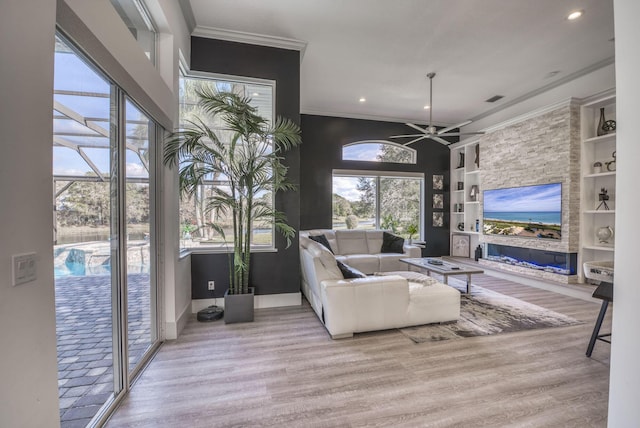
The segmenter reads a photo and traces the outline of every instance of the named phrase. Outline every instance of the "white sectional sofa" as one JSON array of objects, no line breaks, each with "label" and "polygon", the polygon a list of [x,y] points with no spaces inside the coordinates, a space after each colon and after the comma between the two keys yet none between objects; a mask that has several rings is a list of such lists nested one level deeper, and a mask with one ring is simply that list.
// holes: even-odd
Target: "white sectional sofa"
[{"label": "white sectional sofa", "polygon": [[301,237],[324,235],[327,240],[336,259],[366,274],[371,274],[378,272],[409,270],[409,265],[398,261],[402,258],[412,258],[421,257],[421,249],[417,246],[405,244],[403,249],[404,253],[381,253],[384,230],[339,230],[317,229],[312,230],[299,231]]},{"label": "white sectional sofa", "polygon": [[[322,245],[308,238],[308,234],[300,233],[300,250],[303,293],[333,339],[350,337],[355,333],[458,320],[460,312],[460,291],[420,274],[403,270],[382,276],[367,276],[363,278],[345,279],[336,262],[337,257]],[[389,262],[388,266],[399,267],[393,263]]]}]

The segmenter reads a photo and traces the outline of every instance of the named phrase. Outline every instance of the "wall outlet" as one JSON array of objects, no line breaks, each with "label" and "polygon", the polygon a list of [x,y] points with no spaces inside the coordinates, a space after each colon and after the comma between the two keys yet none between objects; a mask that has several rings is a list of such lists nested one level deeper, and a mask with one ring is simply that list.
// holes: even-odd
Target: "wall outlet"
[{"label": "wall outlet", "polygon": [[215,281],[208,281],[208,290],[215,290]]}]

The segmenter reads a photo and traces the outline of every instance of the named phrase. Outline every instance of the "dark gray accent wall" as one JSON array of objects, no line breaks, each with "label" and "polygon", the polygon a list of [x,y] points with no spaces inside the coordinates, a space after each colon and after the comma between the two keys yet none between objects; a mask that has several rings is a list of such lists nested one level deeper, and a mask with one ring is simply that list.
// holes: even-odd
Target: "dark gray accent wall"
[{"label": "dark gray accent wall", "polygon": [[[440,143],[425,139],[412,145],[417,151],[417,165],[352,161],[341,161],[342,145],[362,140],[387,140],[390,135],[414,133],[412,129],[401,123],[331,117],[312,115],[302,115],[301,123],[303,135],[303,143],[301,147],[300,200],[300,226],[301,230],[332,227],[332,171],[335,169],[420,172],[425,174],[425,222],[423,226],[427,247],[423,254],[430,256],[449,255],[449,187],[450,149]],[[435,174],[445,175],[445,227],[432,227],[432,198],[433,194],[432,177]]]},{"label": "dark gray accent wall", "polygon": [[[276,114],[300,123],[300,53],[296,51],[197,37],[191,37],[191,70],[221,74],[273,80],[276,82]],[[285,239],[276,233],[276,244],[277,252],[252,254],[251,282],[256,288],[256,294],[294,293],[300,291],[299,258],[297,240],[287,249]],[[229,284],[228,267],[228,254],[193,254],[191,258],[192,266],[192,299],[222,297]],[[290,225],[298,231],[300,215],[300,192],[285,192],[277,195],[275,203],[277,208],[286,214]],[[288,179],[298,185],[300,177],[300,148],[287,152],[284,162],[289,168]],[[216,280],[216,291],[208,291],[207,285],[208,280]]]}]

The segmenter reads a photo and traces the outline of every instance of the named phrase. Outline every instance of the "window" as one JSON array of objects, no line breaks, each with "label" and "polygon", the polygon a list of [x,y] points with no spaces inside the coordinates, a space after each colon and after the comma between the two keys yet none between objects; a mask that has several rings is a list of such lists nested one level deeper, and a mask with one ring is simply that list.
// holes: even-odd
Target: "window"
[{"label": "window", "polygon": [[132,34],[151,62],[155,65],[156,61],[155,57],[156,53],[156,34],[157,32],[146,7],[141,0],[111,0],[112,4]]},{"label": "window", "polygon": [[[215,186],[224,188],[228,184],[224,176],[210,176],[205,185],[200,186],[197,192],[190,198],[182,197],[180,204],[180,249],[225,249],[230,248],[233,243],[232,222],[230,215],[217,214],[206,210],[206,199],[213,195]],[[273,121],[274,113],[274,90],[273,83],[258,81],[244,81],[194,76],[182,76],[180,80],[180,127],[184,128],[191,121],[200,119],[216,133],[222,141],[226,138],[230,140],[232,133],[222,128],[223,124],[219,119],[214,120],[200,108],[196,91],[199,87],[207,87],[216,91],[229,91],[251,98],[251,104],[258,109],[258,113],[269,121]],[[272,222],[253,224],[252,247],[256,249],[272,249],[274,245],[274,228]],[[208,224],[215,223],[222,226],[225,231],[226,241]],[[273,204],[273,194],[265,193],[260,197],[269,203]]]},{"label": "window", "polygon": [[384,140],[365,140],[343,145],[342,159],[347,160],[394,163],[416,164],[416,150],[397,143]]},{"label": "window", "polygon": [[409,234],[406,230],[412,225],[418,226],[418,236],[422,237],[423,199],[424,179],[423,174],[413,173],[401,173],[362,171],[333,171],[333,229],[370,229],[379,228],[389,230],[408,238]]}]

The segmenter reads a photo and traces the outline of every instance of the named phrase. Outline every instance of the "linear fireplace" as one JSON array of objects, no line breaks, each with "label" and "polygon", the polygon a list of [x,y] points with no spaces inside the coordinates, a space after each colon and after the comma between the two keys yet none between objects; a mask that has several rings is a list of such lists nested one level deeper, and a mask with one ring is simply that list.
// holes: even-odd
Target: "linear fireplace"
[{"label": "linear fireplace", "polygon": [[566,253],[544,250],[516,247],[494,244],[487,244],[486,251],[486,259],[492,261],[556,274],[563,275],[576,275],[577,263],[577,253]]}]

